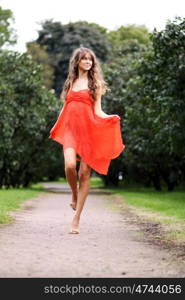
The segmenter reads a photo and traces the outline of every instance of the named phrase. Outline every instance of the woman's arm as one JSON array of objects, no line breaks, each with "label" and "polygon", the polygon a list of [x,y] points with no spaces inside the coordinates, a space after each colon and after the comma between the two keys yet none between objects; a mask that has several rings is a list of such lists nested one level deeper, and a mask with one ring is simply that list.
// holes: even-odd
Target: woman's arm
[{"label": "woman's arm", "polygon": [[95,115],[100,116],[98,117],[102,117],[104,118],[109,116],[108,114],[104,113],[101,107],[101,96],[100,98],[98,97],[94,102],[94,111]]},{"label": "woman's arm", "polygon": [[103,118],[108,116],[107,114],[102,111],[101,102],[102,91],[101,89],[101,85],[99,82],[99,87],[97,91],[96,98],[94,101],[94,111],[95,115],[100,116],[98,117],[103,117]]},{"label": "woman's arm", "polygon": [[95,115],[96,115],[100,117],[105,118],[114,116],[116,115],[109,115],[104,112],[103,111],[101,105],[101,96],[102,94],[101,89],[101,85],[98,90],[96,100],[94,100],[94,111]]}]

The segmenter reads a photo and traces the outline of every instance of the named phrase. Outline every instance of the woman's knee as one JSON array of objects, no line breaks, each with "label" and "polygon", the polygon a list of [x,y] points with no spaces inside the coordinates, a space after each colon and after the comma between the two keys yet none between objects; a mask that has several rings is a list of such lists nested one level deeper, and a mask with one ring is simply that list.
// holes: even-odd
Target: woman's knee
[{"label": "woman's knee", "polygon": [[66,171],[74,169],[76,169],[76,162],[72,161],[69,161],[65,162],[65,169]]},{"label": "woman's knee", "polygon": [[89,168],[84,168],[80,170],[79,170],[78,174],[80,181],[84,181],[89,180],[91,173],[91,169]]},{"label": "woman's knee", "polygon": [[76,153],[75,149],[72,148],[72,147],[68,147],[64,149],[64,153],[65,167],[66,170],[75,169],[76,167]]}]

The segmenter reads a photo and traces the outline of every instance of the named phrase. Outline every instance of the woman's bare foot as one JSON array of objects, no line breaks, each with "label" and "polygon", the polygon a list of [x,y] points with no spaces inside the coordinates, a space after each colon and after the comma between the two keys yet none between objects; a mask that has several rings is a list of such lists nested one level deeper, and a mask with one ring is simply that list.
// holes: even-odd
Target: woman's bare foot
[{"label": "woman's bare foot", "polygon": [[79,225],[80,218],[76,216],[74,216],[71,227],[71,231],[68,233],[73,233],[78,234],[79,232],[79,227],[78,229]]}]

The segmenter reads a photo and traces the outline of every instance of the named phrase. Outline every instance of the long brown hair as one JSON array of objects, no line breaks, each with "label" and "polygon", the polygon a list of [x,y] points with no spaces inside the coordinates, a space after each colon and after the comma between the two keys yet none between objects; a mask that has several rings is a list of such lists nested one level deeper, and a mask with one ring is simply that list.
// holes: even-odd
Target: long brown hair
[{"label": "long brown hair", "polygon": [[63,102],[66,100],[66,96],[68,92],[72,87],[74,82],[78,77],[78,65],[80,61],[87,53],[90,54],[92,61],[92,66],[90,70],[88,70],[88,86],[91,95],[94,100],[96,99],[97,93],[98,88],[101,88],[101,93],[104,94],[109,89],[103,77],[102,71],[100,65],[100,63],[95,54],[91,49],[83,47],[79,47],[73,51],[72,55],[70,59],[68,76],[65,82],[64,83],[63,89],[60,96],[61,101]]}]

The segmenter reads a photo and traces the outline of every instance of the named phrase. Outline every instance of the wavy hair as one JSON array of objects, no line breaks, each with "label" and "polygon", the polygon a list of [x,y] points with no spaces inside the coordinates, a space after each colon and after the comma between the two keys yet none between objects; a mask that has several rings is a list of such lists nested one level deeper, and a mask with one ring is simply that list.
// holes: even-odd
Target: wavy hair
[{"label": "wavy hair", "polygon": [[103,77],[102,71],[101,68],[100,63],[95,54],[91,49],[83,47],[79,47],[73,51],[69,64],[69,69],[68,76],[65,82],[64,83],[63,89],[61,93],[60,98],[62,102],[66,100],[66,98],[68,91],[73,88],[72,87],[74,82],[78,77],[78,65],[79,63],[84,57],[87,53],[90,54],[92,61],[92,66],[90,70],[88,70],[88,87],[90,91],[90,93],[93,99],[96,100],[98,89],[101,88],[101,94],[105,94],[107,90],[109,90],[108,86]]}]

